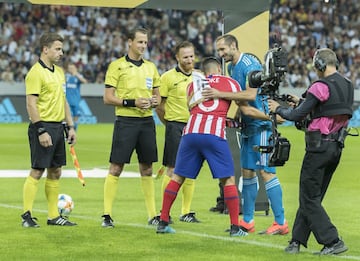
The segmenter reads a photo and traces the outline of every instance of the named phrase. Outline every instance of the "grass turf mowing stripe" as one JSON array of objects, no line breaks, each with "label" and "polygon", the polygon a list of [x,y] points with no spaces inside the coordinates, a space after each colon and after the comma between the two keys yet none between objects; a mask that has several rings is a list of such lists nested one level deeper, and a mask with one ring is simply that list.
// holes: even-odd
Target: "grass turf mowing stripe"
[{"label": "grass turf mowing stripe", "polygon": [[[220,236],[212,235],[204,233],[198,233],[190,231],[177,229],[175,233],[189,235],[191,236],[209,239],[219,240],[229,242],[238,242],[244,244],[253,245],[266,248],[270,248],[282,250],[287,246],[282,246],[277,244],[273,244],[261,242],[254,240],[243,239],[249,237],[240,238],[242,237],[235,238],[228,236]],[[153,226],[146,225],[134,223],[125,223],[117,222],[116,225],[119,225],[132,227],[149,229],[154,230]],[[360,256],[337,255],[333,255],[330,257],[336,258],[352,260],[360,260]],[[73,217],[84,220],[98,221],[101,219],[90,216],[78,215],[70,215]],[[7,204],[0,203],[0,207],[3,208],[18,209],[22,210],[22,206],[11,205]],[[47,213],[47,210],[39,209],[34,209],[34,211],[42,213]],[[310,253],[315,252],[308,249],[301,248],[301,252],[305,252]],[[154,236],[158,236],[155,233]]]}]

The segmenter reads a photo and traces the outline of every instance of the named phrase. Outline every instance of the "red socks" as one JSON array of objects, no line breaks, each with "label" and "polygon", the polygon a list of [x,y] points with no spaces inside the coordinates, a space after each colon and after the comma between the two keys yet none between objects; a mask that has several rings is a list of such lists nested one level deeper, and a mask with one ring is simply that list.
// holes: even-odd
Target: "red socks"
[{"label": "red socks", "polygon": [[227,206],[229,212],[230,220],[232,225],[239,225],[239,211],[240,213],[239,204],[239,198],[238,191],[236,185],[227,185],[229,186],[224,186],[224,200]]},{"label": "red socks", "polygon": [[177,194],[181,186],[182,185],[178,183],[172,180],[171,180],[166,187],[164,193],[162,207],[160,218],[162,220],[166,222],[169,222],[169,217],[170,209],[177,196]]}]

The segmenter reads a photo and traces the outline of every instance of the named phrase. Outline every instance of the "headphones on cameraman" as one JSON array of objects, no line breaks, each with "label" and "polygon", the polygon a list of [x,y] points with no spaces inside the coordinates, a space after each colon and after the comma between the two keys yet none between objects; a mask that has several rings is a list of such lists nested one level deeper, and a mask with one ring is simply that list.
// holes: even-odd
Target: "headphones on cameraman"
[{"label": "headphones on cameraman", "polygon": [[[327,65],[327,61],[324,60],[320,55],[321,49],[319,49],[315,52],[314,63],[314,67],[321,72],[325,72]],[[337,59],[335,65],[336,69],[338,69],[339,63]]]},{"label": "headphones on cameraman", "polygon": [[326,70],[327,64],[325,60],[321,58],[319,54],[320,52],[320,50],[317,50],[315,54],[314,61],[314,66],[318,71],[323,72]]}]

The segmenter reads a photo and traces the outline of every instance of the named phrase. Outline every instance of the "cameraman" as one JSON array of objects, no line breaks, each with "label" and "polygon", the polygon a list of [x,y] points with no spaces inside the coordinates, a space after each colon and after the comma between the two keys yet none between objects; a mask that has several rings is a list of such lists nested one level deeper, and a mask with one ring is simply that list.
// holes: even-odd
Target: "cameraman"
[{"label": "cameraman", "polygon": [[[258,151],[254,151],[254,146],[269,146],[269,138],[272,133],[272,123],[268,120],[263,120],[255,119],[253,115],[242,112],[241,145],[241,162],[243,182],[242,192],[243,202],[243,209],[242,207],[243,218],[239,224],[250,233],[255,232],[255,226],[254,217],[256,198],[258,193],[258,176],[255,174],[258,169],[265,184],[266,193],[271,205],[275,220],[271,226],[264,231],[265,234],[275,234],[284,235],[288,233],[288,225],[285,219],[282,197],[282,189],[278,180],[275,167],[268,166],[268,162],[269,154]],[[216,38],[216,49],[219,56],[229,63],[228,68],[229,75],[239,83],[243,91],[237,93],[237,99],[241,101],[247,101],[252,108],[259,110],[264,113],[268,113],[268,108],[266,96],[260,94],[261,88],[250,88],[248,82],[248,76],[250,72],[263,69],[260,61],[253,55],[245,53],[241,53],[238,48],[238,41],[233,35],[227,34]]]},{"label": "cameraman", "polygon": [[305,247],[312,231],[318,243],[325,246],[316,254],[325,255],[338,254],[344,252],[348,249],[339,237],[337,229],[331,222],[329,217],[321,203],[324,197],[332,177],[339,163],[346,133],[346,127],[352,115],[352,109],[354,90],[351,82],[337,72],[338,61],[336,55],[331,49],[325,48],[316,51],[313,60],[313,66],[320,80],[314,82],[305,93],[305,100],[294,99],[294,103],[300,102],[297,107],[291,107],[287,108],[272,100],[268,100],[270,110],[286,119],[294,121],[303,120],[308,114],[309,120],[305,127],[306,152],[304,157],[300,175],[299,205],[292,231],[292,238],[284,252],[293,254],[299,252],[301,243]]}]

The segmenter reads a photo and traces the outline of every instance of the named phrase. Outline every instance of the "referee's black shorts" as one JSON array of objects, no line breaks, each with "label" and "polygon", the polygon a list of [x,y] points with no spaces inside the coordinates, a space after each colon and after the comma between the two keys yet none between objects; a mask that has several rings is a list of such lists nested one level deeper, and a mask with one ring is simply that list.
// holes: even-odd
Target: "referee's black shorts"
[{"label": "referee's black shorts", "polygon": [[139,163],[143,163],[150,164],[158,161],[158,157],[156,139],[156,130],[154,121],[152,117],[139,118],[137,117],[128,117],[118,116],[116,121],[115,121],[113,134],[112,147],[110,157],[110,162],[119,164],[130,163],[131,157],[135,148],[137,154]]},{"label": "referee's black shorts", "polygon": [[51,137],[53,145],[49,147],[44,147],[40,144],[38,136],[37,129],[34,124],[30,123],[28,129],[28,137],[30,146],[31,160],[31,167],[35,169],[50,168],[55,168],[60,167],[66,165],[66,157],[65,146],[64,131],[63,126],[61,122],[43,122],[43,125]]},{"label": "referee's black shorts", "polygon": [[175,167],[176,157],[183,130],[186,125],[186,123],[173,121],[169,121],[166,123],[165,140],[164,151],[163,156],[163,160],[162,164],[165,166],[170,167]]}]

